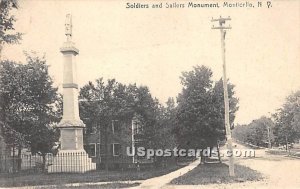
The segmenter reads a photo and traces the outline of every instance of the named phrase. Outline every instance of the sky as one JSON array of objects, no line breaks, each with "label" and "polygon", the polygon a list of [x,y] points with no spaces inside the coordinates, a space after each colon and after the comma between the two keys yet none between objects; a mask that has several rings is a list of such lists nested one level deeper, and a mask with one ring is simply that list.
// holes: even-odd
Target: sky
[{"label": "sky", "polygon": [[[220,35],[219,30],[212,30],[211,17],[217,18],[221,15],[225,17],[230,16],[232,29],[227,32],[226,39],[226,53],[227,75],[231,83],[236,85],[235,89],[236,95],[239,99],[239,109],[237,113],[235,123],[246,124],[264,115],[268,116],[281,106],[288,95],[300,89],[300,1],[293,0],[287,1],[272,1],[272,7],[252,8],[222,8],[217,9],[203,8],[193,9],[189,8],[179,9],[126,9],[126,1],[100,1],[92,0],[88,1],[72,0],[66,1],[44,0],[28,0],[21,2],[19,10],[15,13],[17,20],[15,26],[17,31],[25,33],[20,45],[4,45],[2,58],[24,62],[25,57],[23,51],[35,51],[46,56],[47,63],[55,85],[62,91],[63,58],[59,50],[66,38],[64,34],[65,30],[64,24],[66,14],[71,13],[73,18],[73,40],[80,52],[76,58],[77,66],[78,83],[81,88],[86,83],[101,77],[105,79],[114,78],[118,81],[126,84],[135,83],[148,86],[153,96],[159,99],[162,104],[170,97],[176,97],[181,91],[180,76],[183,71],[191,71],[195,65],[204,65],[210,67],[213,72],[213,79],[218,81],[222,76],[222,65]],[[169,1],[147,1],[148,4],[157,3],[165,3]],[[170,1],[180,3],[186,3],[189,1]],[[249,1],[256,5],[258,1]],[[217,1],[204,1],[210,3]],[[221,6],[223,1],[219,1]]]}]

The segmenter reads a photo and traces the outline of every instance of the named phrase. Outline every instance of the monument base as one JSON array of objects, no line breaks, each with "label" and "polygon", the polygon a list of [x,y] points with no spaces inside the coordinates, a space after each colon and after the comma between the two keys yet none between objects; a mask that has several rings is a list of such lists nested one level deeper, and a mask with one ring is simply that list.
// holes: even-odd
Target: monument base
[{"label": "monument base", "polygon": [[49,160],[48,173],[84,173],[88,171],[95,170],[96,170],[96,163],[93,163],[91,158],[89,158],[87,153],[83,150],[60,150],[56,156],[54,156],[52,160]]}]

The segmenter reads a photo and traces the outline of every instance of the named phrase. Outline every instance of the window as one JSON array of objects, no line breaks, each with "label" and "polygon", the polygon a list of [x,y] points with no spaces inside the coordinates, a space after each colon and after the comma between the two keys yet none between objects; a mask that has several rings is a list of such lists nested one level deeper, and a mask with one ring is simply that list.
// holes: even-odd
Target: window
[{"label": "window", "polygon": [[141,124],[137,121],[135,120],[132,121],[133,134],[141,134],[142,130]]},{"label": "window", "polygon": [[91,133],[89,134],[96,134],[97,132],[97,128],[96,127],[92,127],[91,129]]},{"label": "window", "polygon": [[97,123],[91,123],[86,125],[88,126],[84,129],[86,129],[85,133],[86,132],[85,134],[92,134],[90,135],[97,134],[100,130],[100,125]]},{"label": "window", "polygon": [[92,127],[91,128],[91,133],[89,134],[96,134],[99,130],[100,132],[100,124],[96,123],[93,123]]},{"label": "window", "polygon": [[113,156],[117,156],[121,155],[121,145],[117,143],[113,143],[112,146],[112,152]]},{"label": "window", "polygon": [[96,144],[94,143],[90,143],[87,145],[85,145],[85,149],[89,156],[94,157],[96,157]]},{"label": "window", "polygon": [[122,132],[121,131],[120,123],[119,120],[112,120],[112,133],[115,134]]}]

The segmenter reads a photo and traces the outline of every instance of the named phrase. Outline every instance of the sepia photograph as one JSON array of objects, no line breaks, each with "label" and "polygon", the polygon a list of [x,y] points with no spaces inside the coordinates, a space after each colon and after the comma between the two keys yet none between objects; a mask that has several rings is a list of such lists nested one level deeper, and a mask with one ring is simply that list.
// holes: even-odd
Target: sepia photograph
[{"label": "sepia photograph", "polygon": [[148,0],[0,0],[0,189],[110,189],[121,188],[144,189],[212,189],[300,189],[300,1],[294,0]]}]

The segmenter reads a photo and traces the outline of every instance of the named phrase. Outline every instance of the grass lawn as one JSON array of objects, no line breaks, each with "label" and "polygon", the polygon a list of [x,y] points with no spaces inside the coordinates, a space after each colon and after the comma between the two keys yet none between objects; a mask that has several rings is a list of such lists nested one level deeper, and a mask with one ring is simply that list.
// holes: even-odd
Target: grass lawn
[{"label": "grass lawn", "polygon": [[38,187],[37,189],[69,189],[101,189],[112,189],[123,188],[134,187],[139,185],[139,183],[122,183],[117,182],[113,183],[100,185],[91,185],[73,186],[50,186]]},{"label": "grass lawn", "polygon": [[26,174],[22,173],[18,174],[0,175],[0,187],[23,186],[51,185],[61,185],[69,183],[100,182],[119,181],[142,180],[154,177],[163,175],[178,169],[182,167],[177,165],[171,165],[166,168],[150,168],[143,170],[137,171],[136,169],[123,171],[119,170],[120,171],[96,171],[85,173],[80,174],[62,173],[54,173],[50,174],[44,173],[30,173]]},{"label": "grass lawn", "polygon": [[246,181],[254,181],[262,179],[262,175],[256,171],[244,166],[235,164],[235,175],[237,176],[230,178],[229,175],[228,171],[228,167],[226,164],[222,163],[216,163],[214,164],[204,164],[200,165],[191,171],[186,174],[171,181],[171,184],[184,185],[198,185],[209,184],[218,183],[216,184],[223,183],[243,182]]}]

